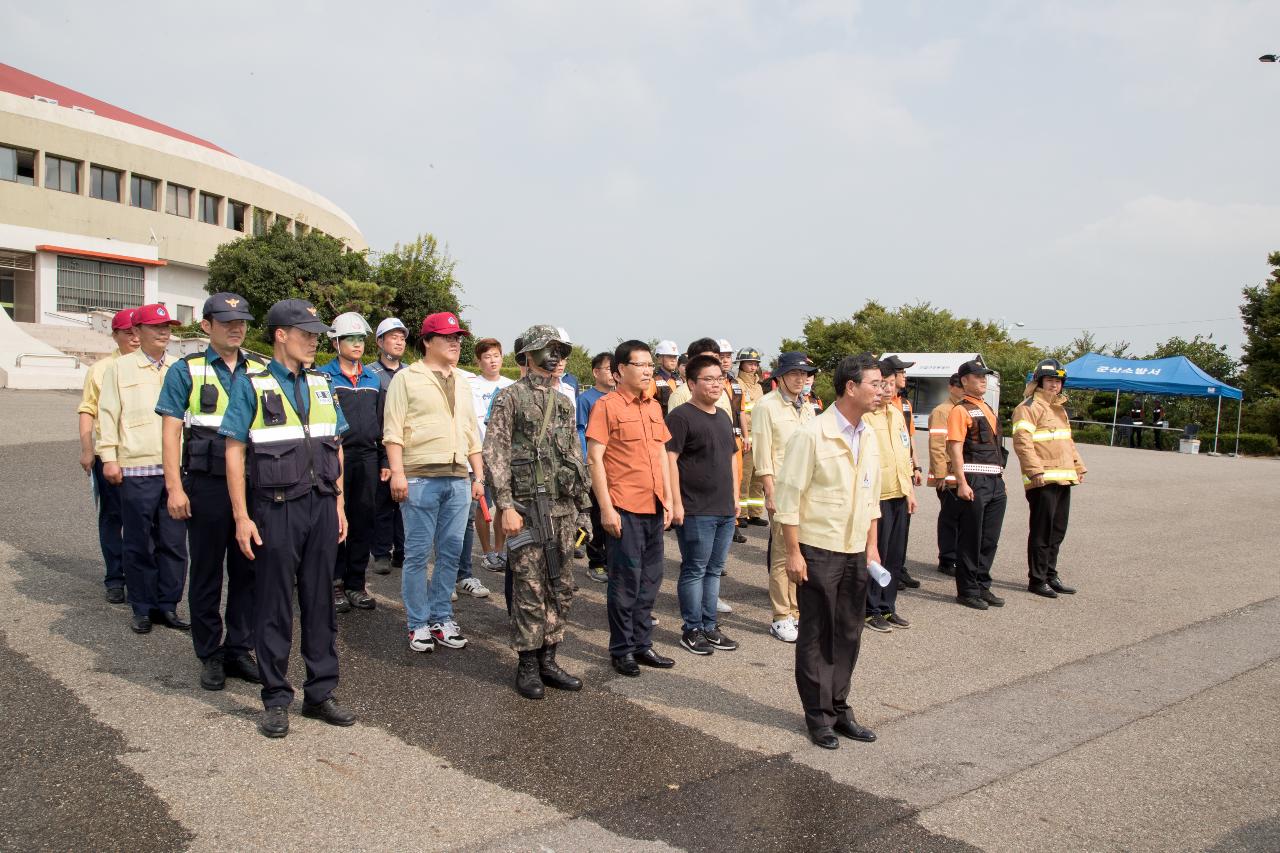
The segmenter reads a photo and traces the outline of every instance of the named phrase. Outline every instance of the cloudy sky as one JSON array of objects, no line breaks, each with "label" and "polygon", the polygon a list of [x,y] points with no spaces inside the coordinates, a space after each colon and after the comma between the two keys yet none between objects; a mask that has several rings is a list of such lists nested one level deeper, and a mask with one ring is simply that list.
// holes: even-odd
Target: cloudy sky
[{"label": "cloudy sky", "polygon": [[1218,341],[1238,346],[1240,288],[1266,279],[1268,251],[1280,250],[1279,65],[1260,64],[1257,55],[1280,51],[1280,2],[978,2],[747,2],[687,0],[406,3],[85,3],[45,0],[9,10],[4,61],[205,138],[324,194],[352,214],[375,249],[432,231],[455,256],[473,329],[508,340],[531,321],[554,321],[594,350],[624,337],[689,339],[706,334],[775,352],[780,337],[799,334],[805,316],[846,317],[871,296],[890,306],[924,300],[968,316],[1025,323],[1028,338],[1053,345],[1088,327],[1104,340],[1129,339],[1140,353],[1173,334],[1213,333]]}]

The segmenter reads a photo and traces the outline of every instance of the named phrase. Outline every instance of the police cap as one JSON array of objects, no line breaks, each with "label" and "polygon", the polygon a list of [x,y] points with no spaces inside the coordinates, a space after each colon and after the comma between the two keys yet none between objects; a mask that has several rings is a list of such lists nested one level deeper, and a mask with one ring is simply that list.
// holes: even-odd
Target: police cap
[{"label": "police cap", "polygon": [[326,333],[330,331],[330,326],[318,317],[318,310],[309,301],[301,299],[286,299],[273,304],[267,313],[266,322],[267,327],[295,327],[307,332]]},{"label": "police cap", "polygon": [[225,322],[230,322],[236,320],[252,321],[254,318],[247,300],[238,294],[226,292],[222,292],[213,295],[206,300],[202,309],[202,317]]}]

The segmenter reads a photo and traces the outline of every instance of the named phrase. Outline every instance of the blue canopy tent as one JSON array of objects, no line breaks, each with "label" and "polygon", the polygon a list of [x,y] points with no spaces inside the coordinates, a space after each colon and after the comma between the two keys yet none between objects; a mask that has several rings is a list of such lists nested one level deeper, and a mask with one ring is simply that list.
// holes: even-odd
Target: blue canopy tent
[{"label": "blue canopy tent", "polygon": [[1187,396],[1217,398],[1217,419],[1215,423],[1214,450],[1216,454],[1222,398],[1238,400],[1236,451],[1238,455],[1239,431],[1243,395],[1242,391],[1212,378],[1184,356],[1156,359],[1123,359],[1088,353],[1064,366],[1067,375],[1065,387],[1116,392],[1116,400],[1112,425],[1112,444],[1114,439],[1118,413],[1118,401],[1120,391],[1161,396]]}]

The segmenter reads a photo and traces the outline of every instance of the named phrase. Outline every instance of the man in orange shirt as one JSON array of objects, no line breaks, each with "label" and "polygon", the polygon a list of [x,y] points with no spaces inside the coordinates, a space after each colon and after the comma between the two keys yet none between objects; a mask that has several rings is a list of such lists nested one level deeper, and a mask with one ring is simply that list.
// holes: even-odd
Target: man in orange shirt
[{"label": "man in orange shirt", "polygon": [[636,339],[619,344],[612,359],[617,388],[597,401],[591,412],[586,434],[593,489],[606,535],[606,548],[609,576],[607,602],[612,664],[618,673],[631,677],[640,675],[640,665],[666,669],[674,666],[674,660],[659,654],[652,648],[651,610],[663,577],[663,531],[671,526],[671,488],[665,444],[670,438],[659,403],[647,394],[654,368],[654,358],[648,345]]},{"label": "man in orange shirt", "polygon": [[983,400],[987,384],[987,376],[993,373],[979,358],[962,364],[957,372],[965,395],[948,416],[947,450],[956,479],[956,496],[959,500],[956,575],[957,599],[960,604],[979,610],[1003,606],[1004,600],[991,592],[991,569],[998,545],[1006,504],[1006,493],[1003,478],[1005,456],[998,417]]}]

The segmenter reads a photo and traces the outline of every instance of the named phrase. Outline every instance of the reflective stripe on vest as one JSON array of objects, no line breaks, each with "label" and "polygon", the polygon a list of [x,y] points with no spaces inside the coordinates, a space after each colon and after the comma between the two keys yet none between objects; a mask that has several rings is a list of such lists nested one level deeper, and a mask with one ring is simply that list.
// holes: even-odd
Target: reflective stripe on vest
[{"label": "reflective stripe on vest", "polygon": [[[221,426],[225,412],[229,403],[229,396],[223,388],[213,367],[207,363],[206,359],[203,355],[184,359],[192,380],[184,420],[185,425],[189,427],[203,427],[215,430]],[[201,389],[206,386],[214,387],[217,397],[213,413],[203,412],[201,404]]]},{"label": "reflective stripe on vest", "polygon": [[[263,444],[284,441],[301,441],[308,433],[293,403],[284,392],[282,387],[270,373],[248,376],[259,399],[254,421],[250,426],[249,437],[252,443]],[[314,436],[332,436],[336,434],[337,412],[327,378],[322,375],[307,373],[306,380],[311,399],[309,403],[309,435]],[[268,391],[274,391],[287,401],[284,407],[285,423],[277,425],[266,425],[261,397]]]},{"label": "reflective stripe on vest", "polygon": [[944,427],[945,428],[931,428],[928,432],[932,435],[944,435],[944,436],[948,433],[948,429]]},{"label": "reflective stripe on vest", "polygon": [[[1075,469],[1047,469],[1042,474],[1044,481],[1048,483],[1078,483],[1078,475]],[[1023,480],[1024,484],[1030,484],[1031,478],[1024,475]]]}]

